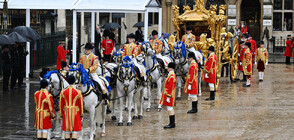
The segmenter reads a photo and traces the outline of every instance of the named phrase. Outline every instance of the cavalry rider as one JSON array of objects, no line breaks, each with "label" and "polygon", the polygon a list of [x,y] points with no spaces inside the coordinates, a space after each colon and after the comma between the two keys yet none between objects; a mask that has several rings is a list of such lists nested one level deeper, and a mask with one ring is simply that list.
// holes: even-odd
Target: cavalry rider
[{"label": "cavalry rider", "polygon": [[140,77],[144,77],[145,78],[144,81],[145,81],[147,77],[145,77],[146,75],[146,69],[142,62],[140,61],[144,61],[143,59],[139,61],[141,62],[139,64],[138,61],[135,57],[141,54],[141,48],[138,44],[137,46],[134,42],[135,40],[135,35],[132,33],[127,36],[128,42],[128,44],[125,44],[123,47],[122,58],[126,57],[124,56],[129,56],[133,61],[135,65],[140,71]]},{"label": "cavalry rider", "polygon": [[252,72],[252,54],[249,48],[251,47],[251,43],[249,42],[245,42],[245,44],[243,45],[246,50],[245,50],[242,63],[243,70],[247,80],[246,82],[247,83],[242,86],[246,87],[250,87],[250,83]]},{"label": "cavalry rider", "polygon": [[68,82],[70,86],[62,91],[61,90],[60,97],[60,117],[62,117],[63,122],[62,126],[62,130],[66,133],[64,133],[65,140],[77,140],[78,136],[78,131],[82,130],[82,119],[84,114],[83,107],[83,98],[82,94],[80,90],[74,88],[75,81],[75,77],[71,74],[68,78]]},{"label": "cavalry rider", "polygon": [[257,65],[257,67],[259,74],[259,81],[263,81],[264,71],[266,67],[268,64],[268,52],[266,48],[264,48],[264,43],[262,40],[260,43],[260,47],[257,49],[255,55],[256,53],[255,60],[255,65]]},{"label": "cavalry rider", "polygon": [[188,55],[188,60],[190,64],[188,73],[185,86],[184,87],[184,92],[188,94],[188,97],[192,99],[192,109],[187,112],[188,113],[197,113],[198,111],[197,107],[198,101],[197,95],[198,93],[198,69],[199,69],[198,65],[196,61],[195,54],[191,52]]},{"label": "cavalry rider", "polygon": [[61,69],[61,62],[64,61],[65,63],[66,59],[66,53],[70,53],[69,52],[68,50],[64,50],[65,42],[65,40],[60,40],[59,43],[59,45],[57,49],[57,56],[56,65],[56,69],[59,70]]},{"label": "cavalry rider", "polygon": [[168,125],[164,126],[164,129],[174,128],[175,126],[175,113],[173,107],[174,107],[175,99],[175,95],[176,79],[176,75],[174,71],[175,67],[175,63],[174,62],[170,62],[167,69],[169,73],[167,78],[166,78],[162,93],[161,98],[159,102],[159,104],[166,106],[168,111],[170,122]]},{"label": "cavalry rider", "polygon": [[210,97],[205,100],[211,101],[209,100],[215,100],[215,92],[216,76],[217,76],[216,71],[217,62],[217,58],[214,52],[214,47],[212,46],[210,46],[208,50],[209,56],[207,62],[205,64],[204,68],[205,74],[204,81],[208,83],[210,88]]},{"label": "cavalry rider", "polygon": [[55,115],[53,105],[53,99],[51,94],[47,91],[48,89],[48,81],[45,79],[44,79],[40,81],[41,89],[34,94],[35,104],[35,121],[34,126],[37,130],[37,139],[40,140],[47,140],[48,138],[48,134],[51,128],[52,128],[52,124],[51,119],[55,119]]},{"label": "cavalry rider", "polygon": [[153,30],[152,33],[152,37],[153,39],[149,41],[155,54],[156,54],[156,57],[159,58],[162,56],[161,54],[163,42],[158,39],[158,32],[155,30]]},{"label": "cavalry rider", "polygon": [[[99,83],[100,86],[102,91],[102,96],[105,101],[107,101],[104,103],[108,103],[109,102],[105,99],[109,98],[107,96],[107,89],[103,80],[99,78],[96,72],[97,69],[99,65],[99,61],[98,56],[94,55],[92,52],[93,48],[92,44],[88,43],[87,43],[85,47],[85,55],[81,56],[79,64],[80,62],[86,70],[91,75],[92,79],[93,80],[98,83]],[[96,86],[98,85],[96,84],[95,84]]]}]

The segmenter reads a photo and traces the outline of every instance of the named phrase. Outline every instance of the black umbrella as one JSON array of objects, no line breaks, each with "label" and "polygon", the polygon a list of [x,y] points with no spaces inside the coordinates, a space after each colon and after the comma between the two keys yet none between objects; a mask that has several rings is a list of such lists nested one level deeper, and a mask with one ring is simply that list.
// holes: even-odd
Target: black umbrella
[{"label": "black umbrella", "polygon": [[3,45],[7,45],[16,44],[14,43],[16,42],[11,39],[6,35],[0,35],[0,44]]},{"label": "black umbrella", "polygon": [[40,36],[36,31],[29,27],[23,26],[20,26],[13,28],[12,32],[16,32],[23,36],[23,37],[27,38],[31,40],[36,40],[40,39]]},{"label": "black umbrella", "polygon": [[111,29],[121,28],[121,26],[119,24],[115,23],[108,23],[104,25],[103,24],[102,28],[106,29],[113,28]]},{"label": "black umbrella", "polygon": [[[133,27],[144,27],[144,22],[139,22],[135,24],[134,23]],[[148,26],[150,26],[152,25],[148,23]]]},{"label": "black umbrella", "polygon": [[9,34],[8,33],[8,37],[14,41],[17,42],[30,42],[31,40],[25,37],[24,37],[18,33],[17,32],[13,32]]}]

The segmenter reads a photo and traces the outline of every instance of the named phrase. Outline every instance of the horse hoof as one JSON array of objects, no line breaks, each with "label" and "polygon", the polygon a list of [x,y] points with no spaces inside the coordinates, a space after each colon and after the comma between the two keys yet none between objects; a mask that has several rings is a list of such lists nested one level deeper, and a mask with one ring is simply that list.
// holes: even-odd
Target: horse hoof
[{"label": "horse hoof", "polygon": [[181,100],[181,97],[176,97],[176,100]]},{"label": "horse hoof", "polygon": [[158,108],[158,112],[161,112],[162,108]]},{"label": "horse hoof", "polygon": [[134,109],[132,109],[131,112],[134,112]]},{"label": "horse hoof", "polygon": [[123,126],[123,124],[124,123],[120,122],[119,121],[118,126]]},{"label": "horse hoof", "polygon": [[147,107],[146,112],[150,112],[151,111],[149,107],[148,109]]},{"label": "horse hoof", "polygon": [[93,134],[93,138],[97,137],[95,136],[97,135]]},{"label": "horse hoof", "polygon": [[144,100],[147,101],[149,99],[145,97],[144,96]]},{"label": "horse hoof", "polygon": [[105,137],[107,135],[105,133],[101,133],[100,135],[101,137]]},{"label": "horse hoof", "polygon": [[138,117],[137,116],[133,116],[132,119],[138,119]]},{"label": "horse hoof", "polygon": [[127,106],[124,110],[124,111],[128,111],[128,110]]},{"label": "horse hoof", "polygon": [[100,128],[102,128],[103,124],[100,124]]},{"label": "horse hoof", "polygon": [[198,94],[199,97],[203,96],[201,95],[203,94]]},{"label": "horse hoof", "polygon": [[116,116],[112,116],[112,118],[111,116],[112,120],[117,120]]},{"label": "horse hoof", "polygon": [[143,119],[143,116],[142,115],[138,115],[138,119]]},{"label": "horse hoof", "polygon": [[132,126],[132,122],[128,122],[127,125],[128,126]]}]

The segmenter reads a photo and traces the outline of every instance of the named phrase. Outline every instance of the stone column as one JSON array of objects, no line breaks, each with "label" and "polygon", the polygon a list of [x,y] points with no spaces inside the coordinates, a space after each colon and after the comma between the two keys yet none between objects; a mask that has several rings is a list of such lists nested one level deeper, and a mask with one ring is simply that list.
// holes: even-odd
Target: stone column
[{"label": "stone column", "polygon": [[66,31],[66,11],[64,10],[57,10],[57,16],[58,14],[57,19],[57,30],[58,32],[62,31]]},{"label": "stone column", "polygon": [[99,12],[96,12],[96,25],[99,25],[100,19],[99,21],[100,16]]},{"label": "stone column", "polygon": [[[81,44],[86,44],[88,39],[88,35],[86,34],[85,29],[86,28],[85,25],[84,19],[85,21],[84,16],[84,12],[81,12],[81,24],[80,22],[81,26],[80,34],[81,38],[80,36]],[[81,54],[84,54],[84,47],[81,47],[81,52],[80,50]]]},{"label": "stone column", "polygon": [[[260,36],[262,36],[261,40],[263,40],[265,44],[264,43],[265,47],[266,48],[267,48],[269,53],[273,53],[273,42],[269,40],[272,38],[273,27],[272,22],[273,8],[272,4],[270,0],[264,0],[262,10],[263,8],[263,20],[262,22],[263,26],[262,33],[264,33]],[[268,35],[269,38],[265,37]]]},{"label": "stone column", "polygon": [[166,32],[168,33],[172,33],[171,29],[172,23],[172,21],[171,21],[173,17],[172,18],[171,11],[171,6],[173,2],[170,0],[168,0],[165,2],[167,11],[164,12],[167,14],[166,17],[166,22],[164,22],[168,24],[164,26],[166,26]]}]

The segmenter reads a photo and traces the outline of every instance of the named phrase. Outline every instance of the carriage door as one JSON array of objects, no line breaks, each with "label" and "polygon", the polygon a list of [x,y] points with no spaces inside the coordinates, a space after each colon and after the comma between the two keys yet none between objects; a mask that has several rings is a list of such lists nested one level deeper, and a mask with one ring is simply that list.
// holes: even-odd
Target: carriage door
[{"label": "carriage door", "polygon": [[260,29],[261,23],[260,25],[261,11],[261,5],[259,0],[243,0],[241,4],[241,21],[245,21],[246,26],[247,24],[248,31],[252,36],[254,40],[259,41],[260,41]]}]

